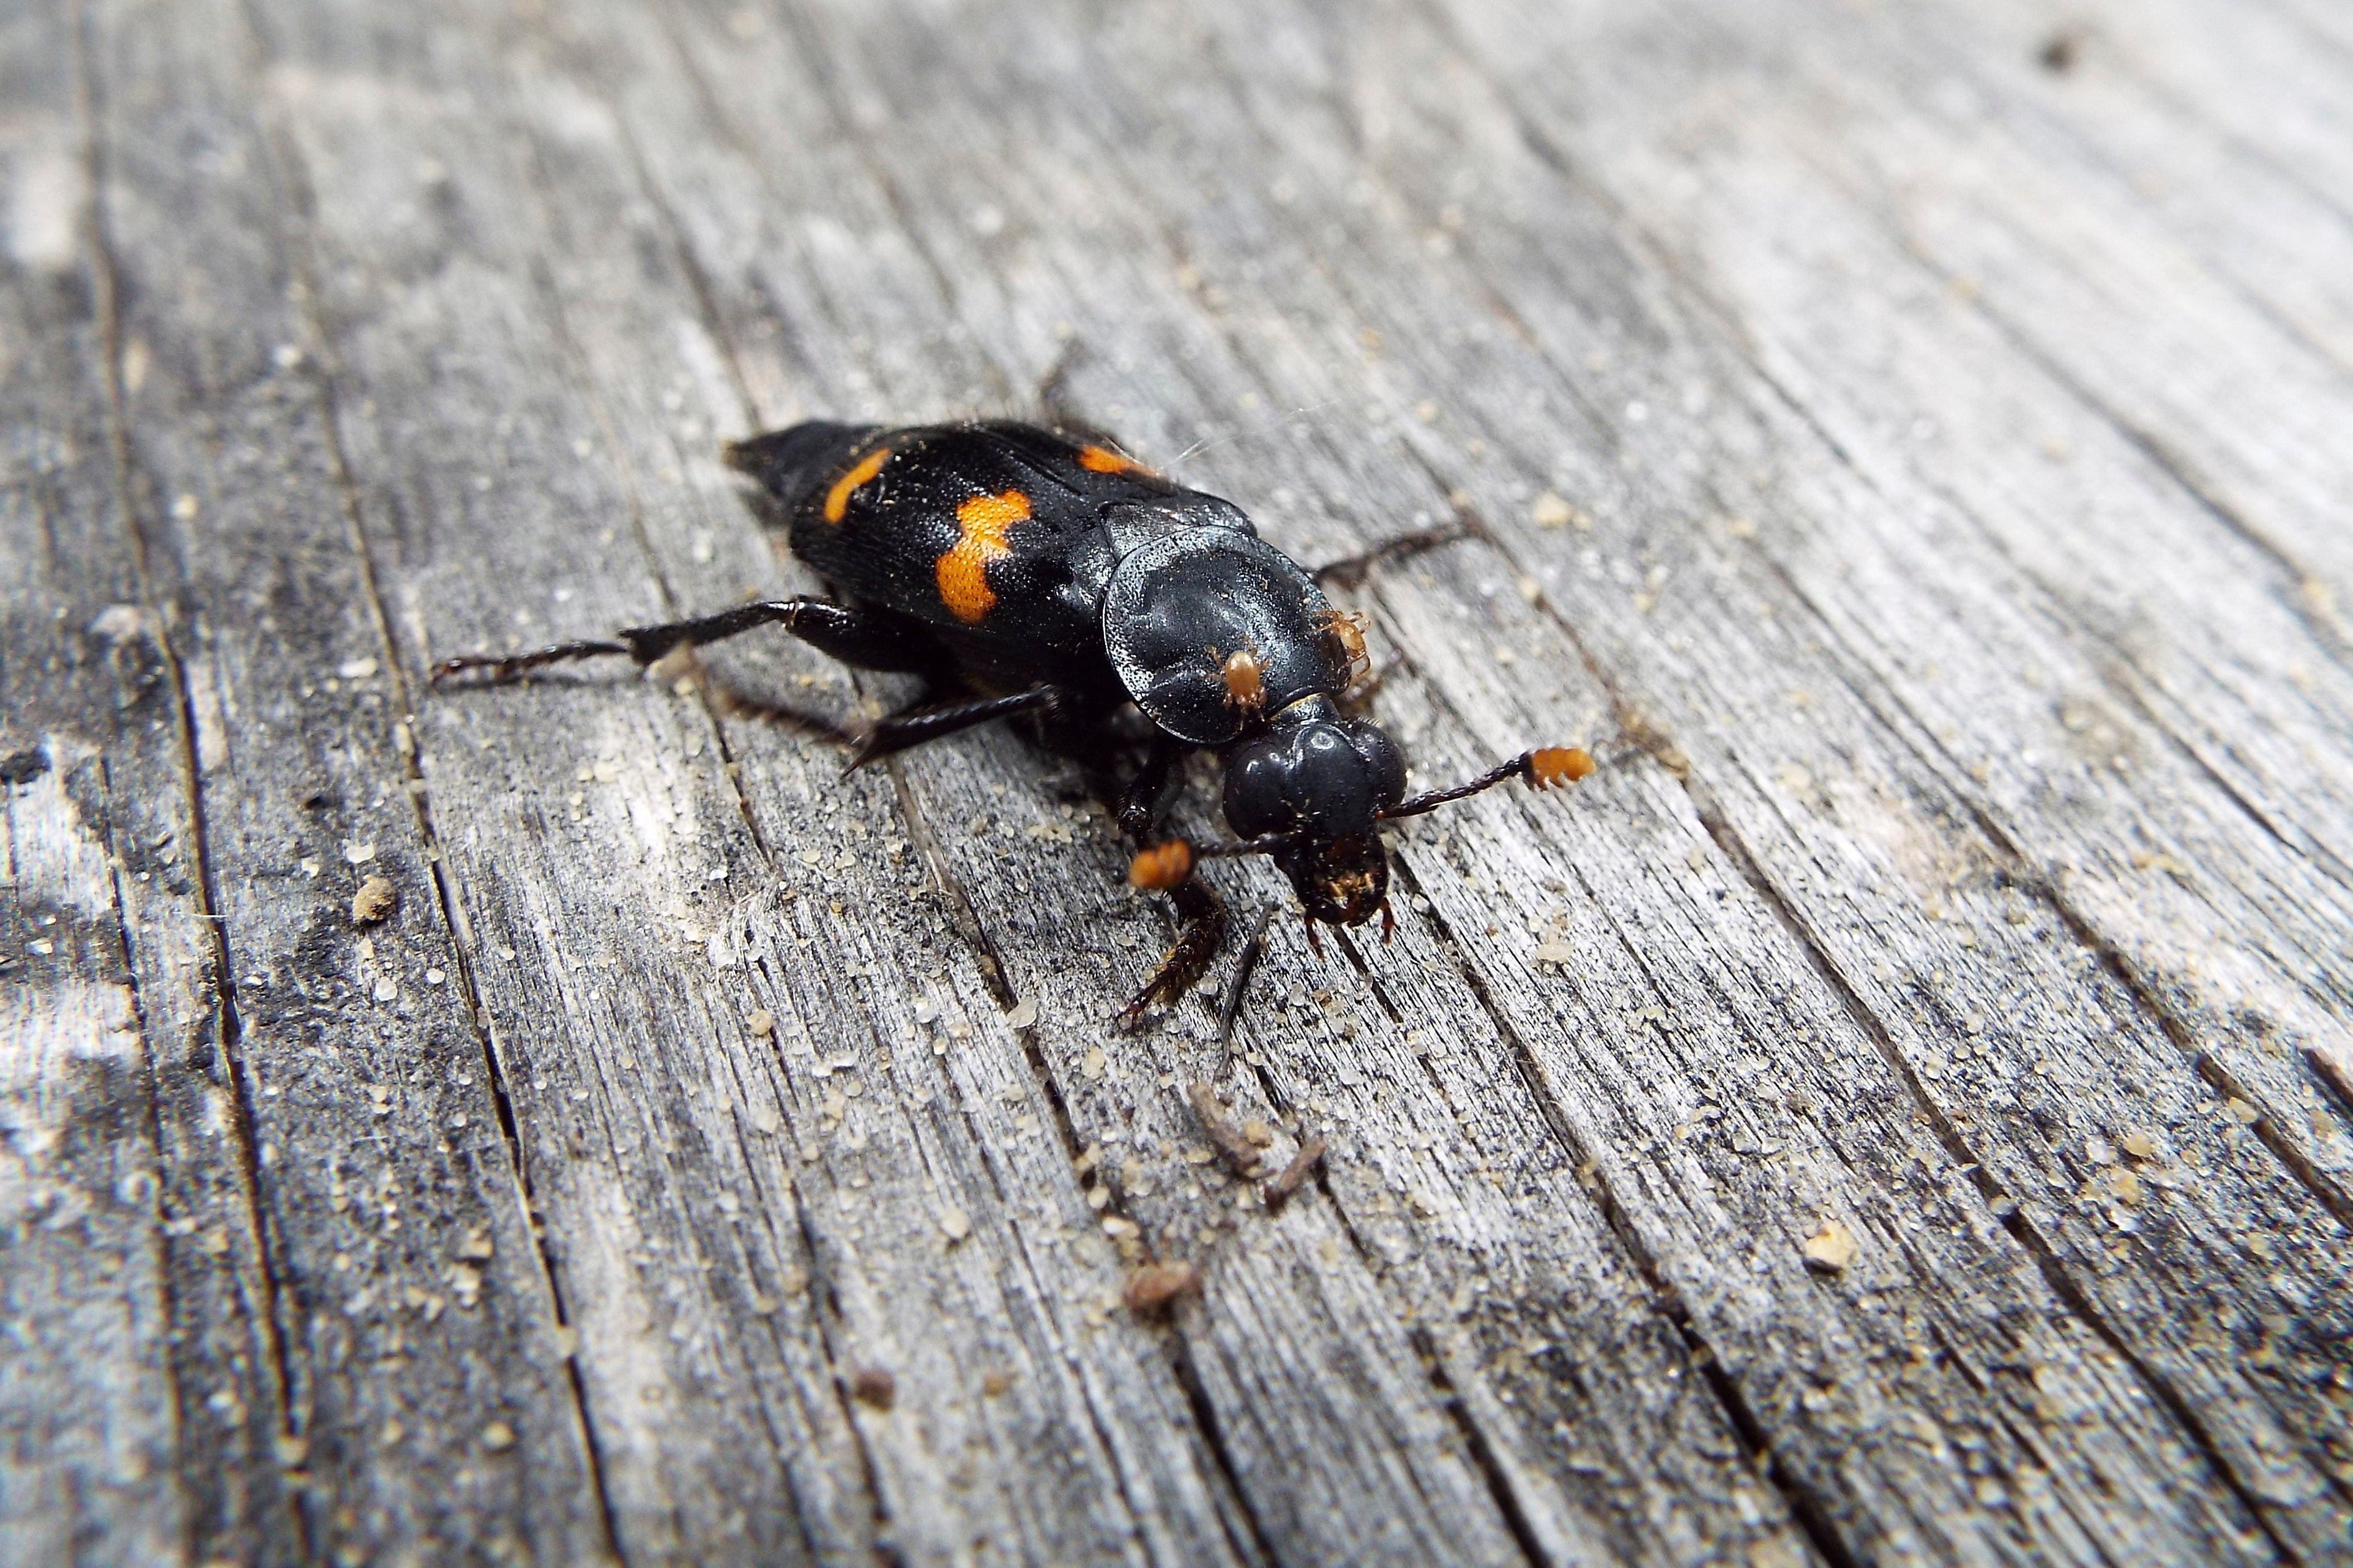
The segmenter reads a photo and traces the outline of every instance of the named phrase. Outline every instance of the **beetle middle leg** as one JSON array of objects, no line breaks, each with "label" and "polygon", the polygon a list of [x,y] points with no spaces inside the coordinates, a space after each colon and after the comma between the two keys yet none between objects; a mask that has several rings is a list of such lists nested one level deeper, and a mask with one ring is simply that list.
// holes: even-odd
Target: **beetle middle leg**
[{"label": "beetle middle leg", "polygon": [[1163,732],[1155,732],[1144,765],[1124,791],[1116,814],[1122,830],[1139,841],[1147,836],[1162,812],[1175,764],[1195,748]]},{"label": "beetle middle leg", "polygon": [[928,697],[876,721],[855,742],[847,771],[853,771],[874,760],[987,722],[1021,713],[1071,706],[1071,693],[1055,685],[1039,685],[1014,694],[941,705],[930,705]]}]

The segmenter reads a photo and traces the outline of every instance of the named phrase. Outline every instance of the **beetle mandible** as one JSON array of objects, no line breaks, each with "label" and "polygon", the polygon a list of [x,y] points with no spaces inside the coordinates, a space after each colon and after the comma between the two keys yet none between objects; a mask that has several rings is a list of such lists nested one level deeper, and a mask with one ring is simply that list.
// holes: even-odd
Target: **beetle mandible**
[{"label": "beetle mandible", "polygon": [[1326,599],[1314,575],[1262,540],[1231,502],[1169,481],[1095,433],[999,420],[895,428],[812,420],[729,445],[724,456],[786,519],[792,551],[823,578],[834,595],[754,602],[707,616],[505,656],[457,656],[436,666],[434,679],[473,671],[498,681],[569,659],[625,654],[641,665],[763,626],[777,626],[847,665],[924,678],[924,696],[870,727],[852,746],[849,767],[993,720],[1036,712],[1088,724],[1132,701],[1153,727],[1147,758],[1120,802],[1120,825],[1141,847],[1155,825],[1175,764],[1196,749],[1219,752],[1230,843],[1146,845],[1131,863],[1130,881],[1176,894],[1184,923],[1177,942],[1122,1016],[1132,1024],[1155,1002],[1175,1002],[1204,973],[1224,935],[1223,909],[1194,871],[1199,857],[1266,854],[1288,878],[1310,924],[1357,925],[1388,912],[1388,863],[1377,828],[1521,776],[1537,789],[1583,777],[1595,764],[1581,748],[1534,749],[1455,787],[1407,797],[1405,759],[1391,738],[1344,703],[1365,658],[1359,624]]}]

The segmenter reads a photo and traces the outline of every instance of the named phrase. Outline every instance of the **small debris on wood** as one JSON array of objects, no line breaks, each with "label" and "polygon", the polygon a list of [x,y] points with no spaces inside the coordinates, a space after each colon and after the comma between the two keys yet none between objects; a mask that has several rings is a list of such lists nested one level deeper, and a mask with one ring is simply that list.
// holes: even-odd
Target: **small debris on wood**
[{"label": "small debris on wood", "polygon": [[1840,1221],[1825,1217],[1805,1242],[1802,1250],[1806,1267],[1819,1272],[1831,1275],[1841,1272],[1851,1265],[1856,1254],[1855,1241],[1851,1231]]},{"label": "small debris on wood", "polygon": [[884,1411],[891,1409],[895,1400],[895,1378],[890,1371],[880,1367],[867,1366],[855,1370],[851,1379],[851,1392],[854,1398],[874,1409]]},{"label": "small debris on wood", "polygon": [[1573,525],[1580,530],[1589,530],[1592,525],[1590,517],[1557,493],[1548,490],[1539,495],[1531,507],[1530,519],[1538,526],[1549,529],[1556,529]]},{"label": "small debris on wood", "polygon": [[1038,1007],[1035,998],[1023,1001],[1005,1015],[1005,1021],[1008,1026],[1016,1031],[1026,1030],[1035,1026],[1038,1018]]},{"label": "small debris on wood", "polygon": [[751,1034],[757,1037],[765,1038],[772,1037],[776,1030],[776,1018],[770,1011],[764,1008],[754,1008],[746,1017],[746,1026]]},{"label": "small debris on wood", "polygon": [[1199,1273],[1190,1262],[1147,1265],[1131,1275],[1123,1295],[1128,1310],[1141,1318],[1164,1314],[1180,1296],[1200,1290]]},{"label": "small debris on wood", "polygon": [[1306,1181],[1324,1158],[1327,1148],[1326,1141],[1319,1134],[1306,1140],[1280,1174],[1268,1184],[1263,1195],[1264,1205],[1269,1213],[1277,1213]]},{"label": "small debris on wood", "polygon": [[2084,46],[2087,39],[2087,31],[2081,26],[2070,25],[2057,28],[2047,38],[2038,53],[2038,60],[2044,68],[2055,75],[2069,74],[2080,61]]},{"label": "small debris on wood", "polygon": [[2158,1155],[2158,1148],[2153,1139],[2144,1132],[2137,1131],[2125,1135],[2119,1142],[2124,1152],[2137,1161],[2153,1161]]},{"label": "small debris on wood", "polygon": [[480,1432],[480,1441],[483,1447],[491,1452],[501,1452],[513,1447],[517,1437],[512,1429],[506,1422],[494,1420],[487,1425]]},{"label": "small debris on wood", "polygon": [[353,926],[366,926],[382,921],[387,917],[396,903],[397,895],[395,886],[387,878],[379,874],[367,877],[356,890],[351,905],[351,920]]},{"label": "small debris on wood", "polygon": [[1011,1382],[1010,1375],[1001,1371],[990,1371],[982,1377],[980,1386],[983,1395],[991,1399],[1000,1397],[1008,1391]]},{"label": "small debris on wood", "polygon": [[967,1213],[958,1206],[949,1205],[942,1210],[937,1217],[938,1226],[952,1245],[964,1241],[972,1234],[972,1222]]},{"label": "small debris on wood", "polygon": [[1630,703],[1620,702],[1614,715],[1626,742],[1649,756],[1661,766],[1679,778],[1687,777],[1690,771],[1690,760],[1662,725],[1647,712]]},{"label": "small debris on wood", "polygon": [[1197,1119],[1209,1141],[1218,1151],[1226,1167],[1236,1176],[1246,1180],[1256,1175],[1260,1162],[1258,1147],[1228,1120],[1213,1089],[1205,1081],[1196,1080],[1187,1087],[1187,1094]]}]

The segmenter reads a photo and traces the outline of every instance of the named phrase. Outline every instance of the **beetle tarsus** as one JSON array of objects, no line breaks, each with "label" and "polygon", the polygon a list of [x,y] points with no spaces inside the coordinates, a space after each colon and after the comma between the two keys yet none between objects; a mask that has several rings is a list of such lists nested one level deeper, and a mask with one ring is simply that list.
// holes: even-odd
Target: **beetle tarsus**
[{"label": "beetle tarsus", "polygon": [[1122,1028],[1134,1029],[1154,1005],[1174,1005],[1205,975],[1223,942],[1229,924],[1225,907],[1216,894],[1197,877],[1172,890],[1182,923],[1177,938],[1149,981],[1117,1016]]},{"label": "beetle tarsus", "polygon": [[634,651],[626,642],[596,639],[565,642],[519,655],[464,655],[445,658],[434,666],[429,679],[434,685],[461,675],[480,675],[484,685],[511,683],[533,670],[549,665],[602,656],[630,654]]}]

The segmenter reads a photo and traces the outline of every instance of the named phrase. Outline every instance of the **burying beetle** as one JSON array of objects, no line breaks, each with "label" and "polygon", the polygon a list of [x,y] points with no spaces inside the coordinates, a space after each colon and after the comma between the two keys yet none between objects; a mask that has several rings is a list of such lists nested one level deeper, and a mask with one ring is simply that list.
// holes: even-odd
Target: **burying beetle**
[{"label": "burying beetle", "polygon": [[[464,656],[442,661],[434,679],[476,670],[502,680],[553,663],[624,654],[641,664],[764,626],[777,626],[849,666],[924,677],[924,697],[873,724],[854,744],[849,767],[993,720],[1028,712],[1092,726],[1132,701],[1154,727],[1146,761],[1122,797],[1120,826],[1141,846],[1160,816],[1174,766],[1193,750],[1217,749],[1224,763],[1223,808],[1236,842],[1144,847],[1131,864],[1131,882],[1174,894],[1183,922],[1177,942],[1121,1016],[1131,1025],[1155,1002],[1176,1002],[1203,975],[1224,937],[1224,909],[1194,871],[1198,858],[1266,854],[1289,879],[1309,921],[1354,926],[1388,913],[1388,867],[1377,824],[1427,812],[1518,776],[1538,789],[1584,777],[1596,764],[1578,748],[1534,749],[1457,786],[1407,797],[1405,759],[1382,729],[1342,706],[1366,659],[1360,619],[1328,604],[1316,579],[1362,563],[1340,563],[1314,576],[1263,541],[1231,502],[1169,482],[1096,436],[1006,421],[894,428],[811,421],[728,446],[725,460],[754,480],[788,523],[791,548],[837,595],[754,602],[712,615],[509,656]],[[938,705],[944,689],[976,695]]]}]

